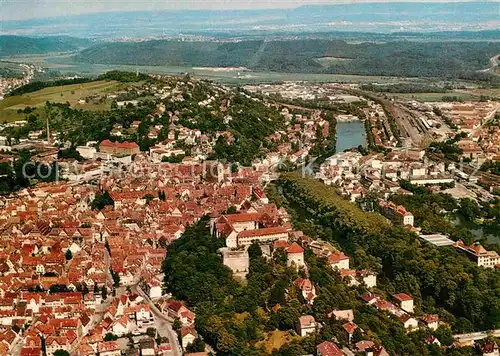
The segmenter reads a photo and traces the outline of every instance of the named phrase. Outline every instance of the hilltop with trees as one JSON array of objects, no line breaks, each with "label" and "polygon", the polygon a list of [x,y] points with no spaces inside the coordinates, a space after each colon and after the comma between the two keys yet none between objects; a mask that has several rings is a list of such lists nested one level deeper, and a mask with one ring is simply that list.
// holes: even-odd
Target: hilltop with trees
[{"label": "hilltop with trees", "polygon": [[352,43],[337,39],[298,39],[269,41],[257,40],[245,40],[237,42],[183,42],[167,40],[159,40],[136,42],[102,43],[84,50],[73,57],[75,61],[84,63],[105,64],[231,67],[243,66],[260,71],[347,74],[389,76],[457,78],[497,82],[499,77],[486,73],[475,72],[489,66],[489,59],[500,52],[500,44],[493,42],[444,41],[438,42],[387,41],[382,43],[372,42]]},{"label": "hilltop with trees", "polygon": [[452,247],[437,247],[421,242],[414,233],[399,227],[389,225],[381,215],[364,212],[338,195],[334,188],[309,178],[302,178],[294,174],[283,174],[278,182],[283,193],[280,197],[281,202],[287,206],[293,217],[295,227],[313,236],[338,243],[348,255],[353,256],[354,264],[379,271],[380,287],[391,293],[397,290],[402,290],[414,296],[416,304],[428,312],[439,314],[450,323],[456,333],[500,328],[500,302],[496,296],[500,294],[497,271],[477,268],[471,261]]}]

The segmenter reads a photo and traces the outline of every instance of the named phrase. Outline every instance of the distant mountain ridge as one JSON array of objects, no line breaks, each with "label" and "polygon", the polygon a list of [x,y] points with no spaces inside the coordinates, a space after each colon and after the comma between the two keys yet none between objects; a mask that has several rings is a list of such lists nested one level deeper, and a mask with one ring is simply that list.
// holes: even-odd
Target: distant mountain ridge
[{"label": "distant mountain ridge", "polygon": [[392,3],[366,3],[319,5],[308,5],[293,9],[247,10],[221,10],[217,11],[199,10],[113,12],[69,16],[55,18],[0,22],[1,33],[44,36],[49,35],[63,35],[88,38],[153,37],[180,35],[180,33],[190,34],[213,34],[219,32],[225,32],[236,34],[283,33],[303,33],[319,31],[333,31],[388,32],[400,31],[411,32],[462,31],[491,30],[500,28],[500,2],[483,2],[421,3],[408,2]]}]

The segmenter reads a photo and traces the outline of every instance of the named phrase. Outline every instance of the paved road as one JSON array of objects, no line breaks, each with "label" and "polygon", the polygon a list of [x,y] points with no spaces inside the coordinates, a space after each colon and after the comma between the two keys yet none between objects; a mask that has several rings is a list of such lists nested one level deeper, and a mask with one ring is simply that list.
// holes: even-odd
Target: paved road
[{"label": "paved road", "polygon": [[[20,355],[22,347],[24,346],[24,341],[25,341],[24,337],[20,337],[22,338],[18,338],[12,345],[9,351],[9,355],[16,356]],[[34,317],[32,322],[30,326],[26,331],[30,330],[31,327],[35,325],[39,318],[37,315],[36,317]]]},{"label": "paved road", "polygon": [[468,342],[480,340],[485,338],[489,336],[500,337],[500,329],[495,329],[497,330],[485,331],[478,332],[463,334],[459,334],[453,335],[453,338],[460,342]]},{"label": "paved road", "polygon": [[[92,323],[90,329],[91,330],[99,325],[103,319],[105,314],[111,305],[114,300],[121,297],[126,291],[125,287],[119,287],[116,291],[116,296],[114,297],[109,293],[105,302],[98,305],[96,305],[95,313],[92,318]],[[113,285],[113,281],[110,268],[111,264],[111,258],[109,253],[107,249],[104,249],[104,257],[105,269],[108,281]],[[84,337],[80,337],[77,342],[73,347],[71,351],[74,352],[79,348]]]},{"label": "paved road", "polygon": [[146,294],[139,286],[136,285],[131,287],[132,291],[142,296],[148,303],[155,318],[155,322],[157,330],[160,336],[164,337],[168,337],[169,343],[172,347],[173,353],[174,356],[182,356],[182,350],[179,344],[177,334],[172,328],[173,319],[163,314],[154,304],[149,298]]},{"label": "paved road", "polygon": [[486,72],[493,71],[496,66],[497,68],[500,64],[500,54],[495,56],[491,58],[490,59],[490,67],[482,70],[479,70],[479,72]]}]

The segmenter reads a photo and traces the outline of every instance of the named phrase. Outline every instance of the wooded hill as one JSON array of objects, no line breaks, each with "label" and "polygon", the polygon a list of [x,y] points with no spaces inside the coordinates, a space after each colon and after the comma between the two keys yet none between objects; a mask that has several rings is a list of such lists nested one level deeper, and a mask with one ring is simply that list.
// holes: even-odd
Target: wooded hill
[{"label": "wooded hill", "polygon": [[55,52],[65,52],[76,51],[88,46],[93,42],[89,40],[64,36],[43,37],[39,38],[22,36],[0,35],[0,57],[5,57],[19,55],[24,55],[39,54]]},{"label": "wooded hill", "polygon": [[337,243],[348,255],[353,257],[353,266],[379,271],[379,286],[389,292],[403,291],[414,296],[417,305],[428,313],[438,313],[449,321],[456,333],[500,328],[500,279],[497,270],[479,268],[452,247],[435,247],[420,240],[416,234],[397,226],[390,226],[381,215],[364,212],[338,194],[335,189],[313,179],[300,177],[296,174],[289,173],[281,176],[279,182],[283,192],[282,198],[293,218],[295,228],[303,230],[312,236]]},{"label": "wooded hill", "polygon": [[424,42],[396,41],[381,43],[365,42],[356,44],[334,39],[302,39],[298,40],[268,41],[258,40],[235,42],[185,42],[161,40],[121,43],[104,43],[85,49],[75,56],[74,60],[78,62],[100,64],[153,65],[196,66],[245,66],[254,70],[284,72],[326,73],[393,76],[424,77],[434,77],[486,79],[491,77],[485,73],[475,73],[475,71],[489,67],[489,59],[500,52],[500,43],[490,42]]}]

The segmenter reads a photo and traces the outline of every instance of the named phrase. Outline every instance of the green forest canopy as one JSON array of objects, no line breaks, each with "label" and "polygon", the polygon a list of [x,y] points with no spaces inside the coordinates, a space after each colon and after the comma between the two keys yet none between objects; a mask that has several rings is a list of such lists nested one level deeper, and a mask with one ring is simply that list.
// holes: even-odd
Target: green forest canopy
[{"label": "green forest canopy", "polygon": [[[245,284],[237,282],[228,268],[223,265],[218,249],[224,245],[224,240],[212,236],[207,225],[209,219],[205,218],[187,228],[184,234],[170,246],[162,267],[166,286],[176,299],[185,301],[196,313],[196,328],[205,341],[215,349],[218,355],[261,356],[270,354],[264,349],[266,336],[278,329],[291,337],[279,350],[273,350],[272,356],[292,356],[316,353],[316,344],[335,338],[340,346],[347,345],[348,341],[341,322],[326,316],[334,309],[353,309],[356,322],[365,333],[355,333],[353,342],[368,338],[383,345],[391,354],[406,355],[429,355],[430,348],[424,341],[431,333],[429,329],[407,334],[401,322],[394,317],[368,306],[358,295],[364,291],[362,287],[349,287],[329,265],[324,258],[317,258],[309,249],[305,253],[311,281],[315,284],[318,296],[312,307],[306,305],[299,289],[292,283],[300,276],[305,277],[304,272],[286,267],[286,257],[283,251],[278,250],[270,261],[265,259],[258,244],[249,247],[250,270]],[[299,316],[311,314],[324,325],[316,335],[304,338],[293,336]],[[440,328],[434,334],[446,345],[452,344],[451,329]]]},{"label": "green forest canopy", "polygon": [[450,246],[437,248],[421,241],[415,234],[400,227],[388,225],[380,215],[372,213],[365,213],[338,195],[335,189],[315,180],[288,173],[281,176],[279,183],[283,190],[283,196],[295,220],[295,227],[302,229],[307,233],[339,244],[348,255],[353,257],[354,265],[379,271],[379,279],[387,292],[404,291],[414,296],[417,304],[422,306],[427,312],[440,311],[451,317],[453,327],[457,332],[500,328],[500,278],[498,270],[478,268],[467,257]]},{"label": "green forest canopy", "polygon": [[[325,73],[421,77],[445,77],[450,78],[465,77],[480,80],[494,80],[494,76],[482,72],[480,76],[475,71],[489,67],[489,59],[500,52],[500,44],[495,42],[472,42],[460,41],[433,42],[389,41],[384,43],[364,42],[355,44],[333,39],[302,39],[298,40],[277,40],[273,41],[251,40],[227,43],[206,41],[202,42],[186,42],[159,40],[129,43],[104,43],[85,49],[73,57],[76,62],[107,64],[150,65],[203,66],[245,66],[255,70],[285,72]],[[344,60],[317,61],[322,58],[339,58]]]}]

